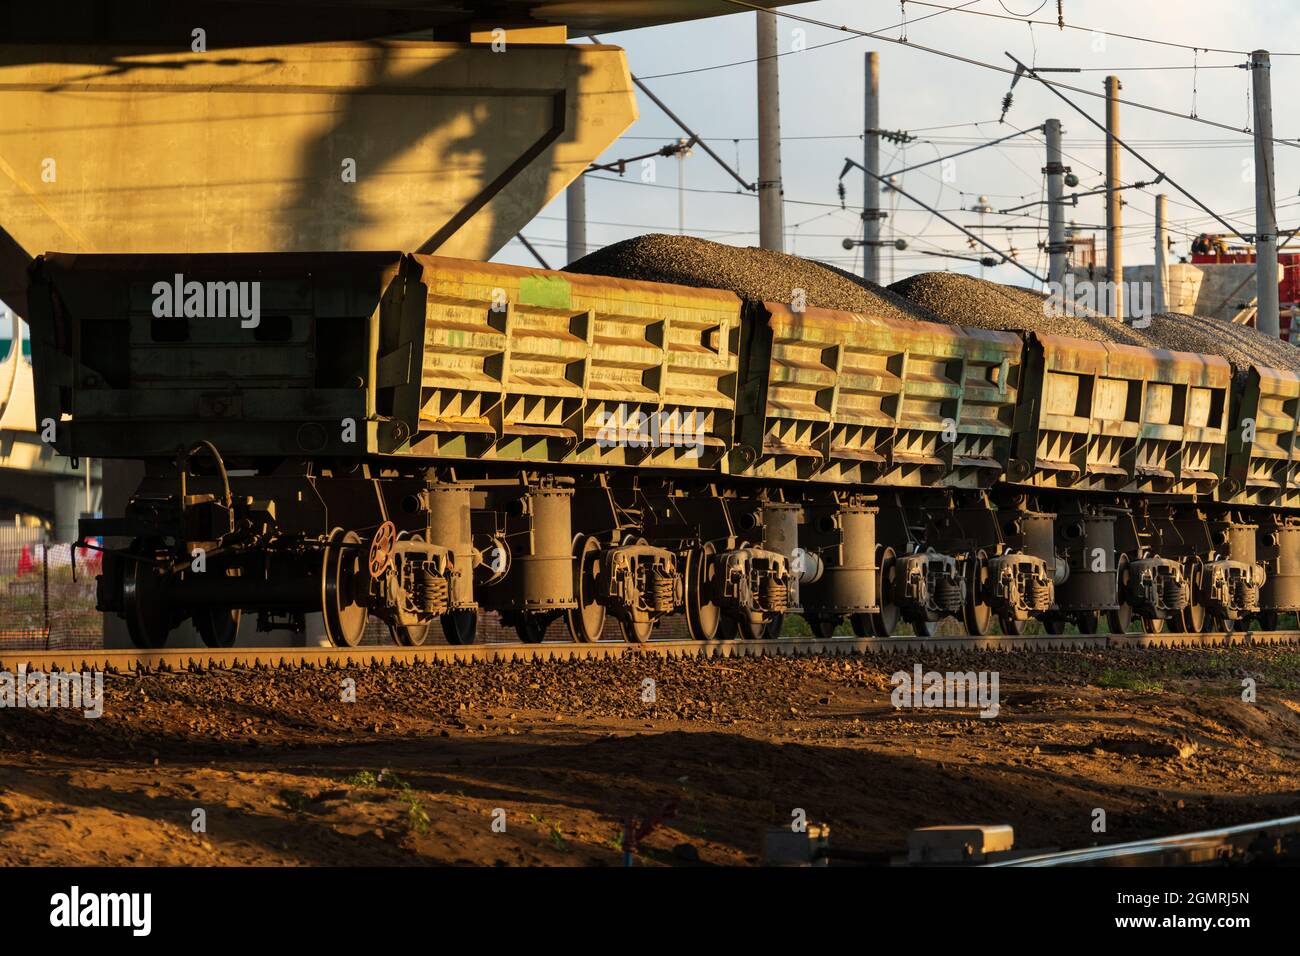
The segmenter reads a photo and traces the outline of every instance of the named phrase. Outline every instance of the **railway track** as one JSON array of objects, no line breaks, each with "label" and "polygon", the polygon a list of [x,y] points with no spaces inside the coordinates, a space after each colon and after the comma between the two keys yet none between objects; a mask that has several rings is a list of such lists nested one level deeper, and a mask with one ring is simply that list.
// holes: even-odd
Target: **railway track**
[{"label": "railway track", "polygon": [[958,636],[926,638],[904,637],[876,638],[838,637],[826,639],[800,637],[763,640],[706,642],[666,640],[634,644],[617,641],[586,643],[558,642],[461,645],[280,648],[182,648],[145,651],[129,649],[27,650],[0,648],[0,670],[13,672],[21,668],[32,670],[135,672],[240,668],[362,666],[407,666],[418,663],[511,660],[560,660],[597,659],[636,655],[727,658],[772,655],[794,656],[868,654],[889,655],[904,653],[983,650],[990,651],[1160,648],[1300,644],[1300,631],[1253,631],[1236,633],[1091,635]]}]

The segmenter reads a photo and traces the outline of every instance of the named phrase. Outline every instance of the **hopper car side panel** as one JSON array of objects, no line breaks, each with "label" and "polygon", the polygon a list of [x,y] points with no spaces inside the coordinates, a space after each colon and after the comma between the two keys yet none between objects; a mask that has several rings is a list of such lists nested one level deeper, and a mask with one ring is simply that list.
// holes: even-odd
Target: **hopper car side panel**
[{"label": "hopper car side panel", "polygon": [[777,302],[752,306],[745,369],[734,472],[763,478],[895,486],[989,487],[1003,474],[1009,456],[1023,345],[1018,335],[808,308],[798,311]]},{"label": "hopper car side panel", "polygon": [[391,451],[421,457],[653,468],[717,469],[731,446],[740,338],[740,301],[729,293],[556,273],[540,274],[508,266],[417,256],[410,259],[408,296],[424,297],[424,334],[415,439]]},{"label": "hopper car side panel", "polygon": [[1252,365],[1247,376],[1229,435],[1227,449],[1228,467],[1222,491],[1222,498],[1235,504],[1295,508],[1300,507],[1300,453],[1297,449],[1297,437],[1300,432],[1300,376],[1293,372]]},{"label": "hopper car side panel", "polygon": [[1131,494],[1213,495],[1226,467],[1231,368],[1223,358],[1079,340],[1037,332],[1028,337],[1029,392],[1019,411],[1017,457],[1011,468],[1011,480],[1040,487]]}]

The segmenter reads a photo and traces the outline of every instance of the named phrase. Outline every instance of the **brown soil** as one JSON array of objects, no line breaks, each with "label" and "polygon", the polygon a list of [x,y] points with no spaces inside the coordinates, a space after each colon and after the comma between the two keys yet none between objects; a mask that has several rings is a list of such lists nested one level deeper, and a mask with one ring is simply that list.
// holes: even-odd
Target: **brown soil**
[{"label": "brown soil", "polygon": [[[921,659],[925,670],[998,670],[1002,713],[986,721],[969,710],[894,710],[888,675],[912,668],[916,658],[668,659],[423,666],[401,669],[238,671],[106,678],[105,716],[93,721],[69,712],[0,710],[0,865],[61,864],[620,864],[618,837],[625,817],[666,816],[642,847],[641,863],[743,865],[757,862],[765,827],[789,822],[793,808],[830,825],[832,847],[878,851],[901,849],[910,828],[941,823],[1011,823],[1021,847],[1078,847],[1300,813],[1300,651],[1280,649],[981,654]],[[1257,704],[1240,700],[1245,676],[1258,682]],[[339,700],[345,677],[355,678],[357,703]],[[1105,835],[1091,830],[1094,807],[1107,810]],[[206,810],[207,833],[190,829],[195,808]],[[656,703],[641,701],[645,678],[655,680]],[[506,833],[492,831],[495,808],[505,810]]]}]

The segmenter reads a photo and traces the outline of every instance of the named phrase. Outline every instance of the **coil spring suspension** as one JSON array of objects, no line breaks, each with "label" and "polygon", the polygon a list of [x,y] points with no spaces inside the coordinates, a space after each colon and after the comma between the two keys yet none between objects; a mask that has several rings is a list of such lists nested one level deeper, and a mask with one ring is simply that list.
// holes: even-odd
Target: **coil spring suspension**
[{"label": "coil spring suspension", "polygon": [[1161,587],[1161,595],[1164,606],[1172,611],[1181,611],[1188,605],[1188,590],[1187,585],[1171,576],[1164,578]]},{"label": "coil spring suspension", "polygon": [[647,604],[654,611],[661,613],[671,613],[675,607],[675,578],[670,574],[664,573],[655,567],[648,572],[647,579],[648,587],[646,591]]},{"label": "coil spring suspension", "polygon": [[764,578],[761,589],[761,604],[764,610],[774,613],[785,613],[789,606],[789,590],[787,585],[769,575]]},{"label": "coil spring suspension", "polygon": [[1254,611],[1259,609],[1259,586],[1251,583],[1243,578],[1238,578],[1235,583],[1234,592],[1234,602],[1240,609]]},{"label": "coil spring suspension", "polygon": [[1042,612],[1050,609],[1053,599],[1053,590],[1050,583],[1036,579],[1031,579],[1028,590],[1028,605],[1033,611]]},{"label": "coil spring suspension", "polygon": [[428,613],[439,614],[446,612],[449,604],[449,586],[446,578],[437,574],[425,567],[421,567],[415,572],[412,593],[413,601],[418,608]]},{"label": "coil spring suspension", "polygon": [[940,579],[935,590],[935,603],[942,610],[949,612],[955,612],[961,609],[962,601],[962,591],[960,583],[945,577]]}]

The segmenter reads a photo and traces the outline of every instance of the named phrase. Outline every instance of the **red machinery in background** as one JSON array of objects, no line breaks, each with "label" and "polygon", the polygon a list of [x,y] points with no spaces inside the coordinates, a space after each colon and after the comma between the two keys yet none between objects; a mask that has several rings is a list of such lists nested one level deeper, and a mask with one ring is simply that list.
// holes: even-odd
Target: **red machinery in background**
[{"label": "red machinery in background", "polygon": [[[1203,233],[1192,241],[1190,263],[1199,267],[1240,264],[1254,264],[1256,260],[1254,247],[1249,245],[1229,245],[1225,236]],[[1280,337],[1290,342],[1293,321],[1300,298],[1300,250],[1292,252],[1279,251],[1279,315]],[[1237,314],[1233,321],[1255,326],[1255,298],[1248,295],[1254,274],[1242,280],[1239,291],[1232,294],[1238,297],[1229,303],[1237,307]]]}]

